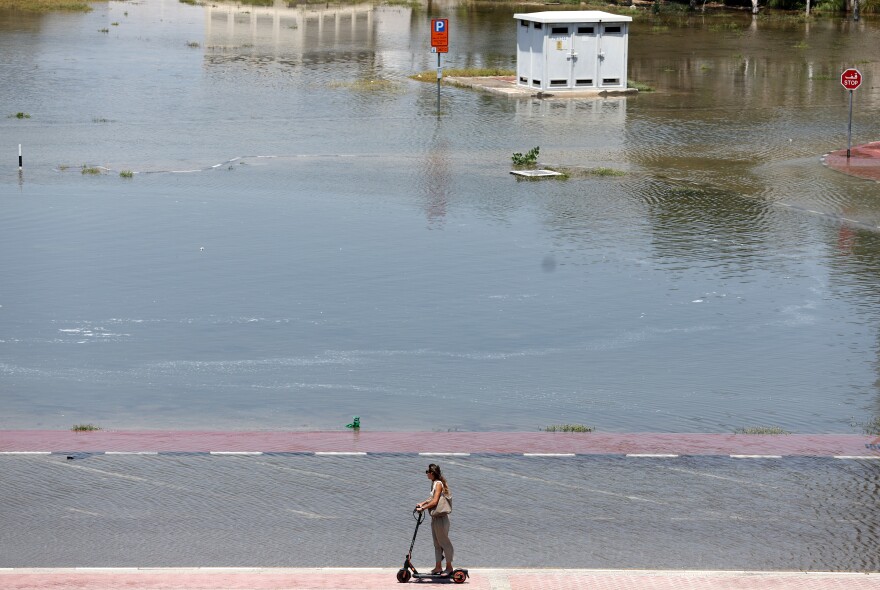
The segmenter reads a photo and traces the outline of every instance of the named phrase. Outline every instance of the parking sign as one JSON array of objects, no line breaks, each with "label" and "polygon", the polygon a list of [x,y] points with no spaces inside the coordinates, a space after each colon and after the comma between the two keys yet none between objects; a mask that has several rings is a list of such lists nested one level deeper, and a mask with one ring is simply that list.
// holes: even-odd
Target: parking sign
[{"label": "parking sign", "polygon": [[443,53],[448,52],[448,19],[432,19],[431,24],[431,40],[432,52]]}]

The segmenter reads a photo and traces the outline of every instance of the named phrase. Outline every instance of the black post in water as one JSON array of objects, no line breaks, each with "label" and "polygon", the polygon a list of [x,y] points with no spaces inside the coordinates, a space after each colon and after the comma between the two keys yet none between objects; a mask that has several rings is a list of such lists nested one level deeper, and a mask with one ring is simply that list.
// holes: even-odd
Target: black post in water
[{"label": "black post in water", "polygon": [[19,146],[18,160],[19,166],[19,171],[22,171],[23,167],[22,160],[22,147],[20,143]]},{"label": "black post in water", "polygon": [[438,51],[437,55],[438,59],[437,74],[437,111],[438,117],[440,114],[440,90],[442,73],[441,60],[441,56],[442,54]]},{"label": "black post in water", "polygon": [[853,102],[853,90],[849,90],[849,110],[848,133],[848,140],[846,157],[850,160],[851,144],[852,118]]}]

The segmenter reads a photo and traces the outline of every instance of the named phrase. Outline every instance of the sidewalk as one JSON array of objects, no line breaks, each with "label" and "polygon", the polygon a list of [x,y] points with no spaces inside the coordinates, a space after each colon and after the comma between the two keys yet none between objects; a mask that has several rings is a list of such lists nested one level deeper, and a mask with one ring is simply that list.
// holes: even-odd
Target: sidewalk
[{"label": "sidewalk", "polygon": [[[44,569],[0,569],[0,588],[7,590],[43,590],[48,589],[85,590],[125,589],[132,590],[305,590],[313,589],[354,590],[401,590],[416,584],[425,587],[434,586],[431,582],[400,584],[395,581],[396,569],[373,568],[90,568]],[[833,573],[621,570],[539,569],[475,569],[470,569],[470,579],[459,586],[446,581],[442,586],[494,590],[698,590],[825,590],[829,589],[852,590],[880,589],[880,573]]]}]

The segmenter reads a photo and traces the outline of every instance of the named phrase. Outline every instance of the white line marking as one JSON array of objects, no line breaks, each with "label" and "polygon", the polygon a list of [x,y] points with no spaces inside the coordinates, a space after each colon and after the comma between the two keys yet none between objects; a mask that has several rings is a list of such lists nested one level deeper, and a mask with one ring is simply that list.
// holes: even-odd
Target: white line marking
[{"label": "white line marking", "polygon": [[633,453],[629,454],[626,454],[626,457],[631,458],[677,458],[680,456],[677,454],[640,454]]},{"label": "white line marking", "polygon": [[770,459],[780,459],[783,457],[780,455],[739,455],[731,454],[729,458],[744,459],[759,459],[763,458]]},{"label": "white line marking", "polygon": [[315,456],[362,456],[367,455],[367,452],[315,452]]},{"label": "white line marking", "polygon": [[843,455],[841,456],[834,456],[835,459],[872,459],[876,460],[880,459],[880,455],[864,456],[851,456]]},{"label": "white line marking", "polygon": [[158,455],[158,452],[154,451],[107,451],[103,454],[108,455]]},{"label": "white line marking", "polygon": [[420,452],[419,455],[422,456],[452,456],[463,457],[470,456],[470,453],[448,452]]},{"label": "white line marking", "polygon": [[210,454],[215,455],[261,455],[264,453],[257,451],[211,451]]},{"label": "white line marking", "polygon": [[576,457],[575,453],[523,453],[523,457]]},{"label": "white line marking", "polygon": [[0,452],[0,454],[5,455],[48,455],[53,454],[49,451],[6,451],[4,452]]}]

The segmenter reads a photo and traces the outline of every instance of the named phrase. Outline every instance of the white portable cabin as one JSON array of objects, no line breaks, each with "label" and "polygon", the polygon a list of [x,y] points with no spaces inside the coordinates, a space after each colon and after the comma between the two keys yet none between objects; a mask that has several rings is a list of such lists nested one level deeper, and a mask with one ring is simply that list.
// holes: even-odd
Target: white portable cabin
[{"label": "white portable cabin", "polygon": [[513,15],[517,22],[517,84],[544,91],[556,90],[623,89],[627,88],[628,27],[633,18],[600,11],[550,11]]}]

